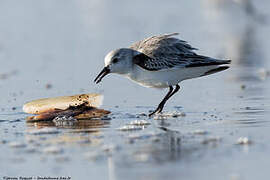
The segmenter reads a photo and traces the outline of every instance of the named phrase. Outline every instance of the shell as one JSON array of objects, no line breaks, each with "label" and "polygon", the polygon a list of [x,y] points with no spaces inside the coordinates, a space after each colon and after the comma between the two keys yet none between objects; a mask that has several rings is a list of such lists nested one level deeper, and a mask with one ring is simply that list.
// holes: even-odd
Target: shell
[{"label": "shell", "polygon": [[54,119],[54,118],[58,116],[62,116],[73,117],[78,120],[86,120],[96,118],[101,118],[107,115],[111,112],[109,111],[92,107],[88,107],[83,105],[80,106],[69,108],[65,110],[57,110],[53,112],[48,112],[40,114],[39,115],[26,117],[27,122],[33,122],[46,121],[50,121]]},{"label": "shell", "polygon": [[79,106],[83,104],[88,107],[97,107],[101,106],[103,100],[103,96],[99,94],[89,93],[91,94],[84,94],[69,96],[64,96],[52,98],[48,98],[40,99],[28,102],[29,103],[24,104],[23,109],[24,113],[35,114],[40,114],[54,112],[61,110],[65,110],[72,106],[74,107]]},{"label": "shell", "polygon": [[100,118],[109,114],[110,114],[110,111],[109,111],[102,109],[92,108],[92,109],[84,111],[84,112],[79,114],[73,117],[76,119],[81,120],[95,118]]}]

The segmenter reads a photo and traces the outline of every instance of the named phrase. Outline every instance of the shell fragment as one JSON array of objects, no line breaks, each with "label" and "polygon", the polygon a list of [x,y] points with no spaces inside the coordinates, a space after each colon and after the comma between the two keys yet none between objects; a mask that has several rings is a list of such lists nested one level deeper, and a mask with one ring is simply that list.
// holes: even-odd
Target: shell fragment
[{"label": "shell fragment", "polygon": [[72,106],[76,107],[77,106],[84,104],[85,106],[92,107],[100,107],[102,103],[103,99],[103,96],[99,94],[79,94],[81,95],[65,96],[58,97],[52,98],[47,98],[35,100],[27,103],[23,106],[23,111],[30,114],[41,114],[46,112],[47,113],[52,111],[53,112],[56,110],[65,110]]},{"label": "shell fragment", "polygon": [[85,119],[100,118],[110,113],[110,112],[102,109],[98,109],[102,102],[104,96],[97,94],[80,94],[82,95],[66,96],[58,97],[35,100],[27,103],[23,106],[23,111],[32,114],[36,114],[36,116],[31,116],[26,118],[27,122],[46,121],[50,121],[57,117],[65,116],[66,117],[70,117],[74,118],[78,120]]}]

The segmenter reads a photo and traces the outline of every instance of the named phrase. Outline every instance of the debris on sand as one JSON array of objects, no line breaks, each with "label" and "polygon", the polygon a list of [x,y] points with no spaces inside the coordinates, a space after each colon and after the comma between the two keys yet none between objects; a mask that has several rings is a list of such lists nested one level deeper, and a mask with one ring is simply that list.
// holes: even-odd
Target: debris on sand
[{"label": "debris on sand", "polygon": [[238,138],[238,139],[236,144],[241,145],[247,145],[252,144],[252,141],[246,137],[242,137]]},{"label": "debris on sand", "polygon": [[65,96],[52,98],[48,98],[36,100],[26,103],[23,107],[23,111],[30,114],[34,114],[37,116],[31,116],[26,118],[27,122],[48,121],[52,121],[54,118],[56,123],[61,121],[63,124],[65,120],[69,121],[66,123],[72,122],[69,120],[73,119],[80,120],[84,120],[96,118],[101,118],[109,114],[110,111],[96,108],[101,105],[103,96],[98,94],[81,94],[79,95],[69,96]]}]

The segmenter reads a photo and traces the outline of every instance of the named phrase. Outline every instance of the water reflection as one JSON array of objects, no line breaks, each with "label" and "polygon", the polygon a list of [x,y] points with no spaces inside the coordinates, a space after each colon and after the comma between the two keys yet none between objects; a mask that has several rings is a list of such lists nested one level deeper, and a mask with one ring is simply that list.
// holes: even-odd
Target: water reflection
[{"label": "water reflection", "polygon": [[203,137],[195,137],[189,133],[184,135],[177,131],[174,131],[167,128],[160,128],[163,129],[161,132],[150,135],[141,134],[141,137],[148,137],[146,138],[137,138],[133,143],[126,146],[124,151],[127,150],[130,152],[123,157],[123,153],[120,157],[115,158],[115,163],[119,163],[131,166],[135,163],[158,164],[162,164],[168,162],[181,161],[182,159],[186,159],[192,156],[195,151],[202,150],[202,145],[199,139]]},{"label": "water reflection", "polygon": [[269,121],[265,120],[265,114],[267,113],[265,109],[261,107],[244,107],[246,108],[242,108],[234,110],[233,113],[232,117],[226,121],[226,122],[248,126],[255,127],[265,126],[266,123],[269,123]]},{"label": "water reflection", "polygon": [[65,129],[95,129],[104,128],[108,128],[110,124],[110,121],[108,120],[93,119],[91,120],[80,120],[76,121],[73,125],[69,126],[70,125],[64,126],[65,125],[61,126],[55,125],[55,123],[51,121],[43,121],[31,123],[27,123],[27,127],[30,128],[38,128],[51,127],[55,127]]},{"label": "water reflection", "polygon": [[56,145],[60,147],[73,144],[82,146],[84,145],[91,146],[100,146],[103,141],[103,133],[101,129],[110,127],[110,121],[98,120],[80,120],[75,124],[71,126],[56,126],[52,121],[43,122],[27,123],[27,128],[25,136],[26,139],[29,144],[39,144],[38,150],[40,147]]},{"label": "water reflection", "polygon": [[[163,149],[158,153],[155,153],[154,152],[153,157],[157,162],[161,163],[167,161],[176,161],[181,158],[182,154],[184,156],[186,155],[181,153],[183,153],[181,144],[181,140],[182,138],[179,132],[177,131],[173,131],[166,128],[165,133],[160,136],[160,142],[159,146],[163,147],[167,147]],[[166,159],[163,159],[164,157]],[[163,155],[163,158],[162,157]]]},{"label": "water reflection", "polygon": [[183,149],[181,142],[182,137],[180,133],[176,131],[169,130],[168,128],[162,128],[163,133],[156,134],[151,137],[147,140],[148,142],[149,143],[142,141],[136,141],[135,147],[136,146],[138,146],[133,153],[132,157],[131,162],[145,162],[150,163],[159,164],[171,161],[178,161],[182,156],[186,156],[185,152],[182,151]]}]

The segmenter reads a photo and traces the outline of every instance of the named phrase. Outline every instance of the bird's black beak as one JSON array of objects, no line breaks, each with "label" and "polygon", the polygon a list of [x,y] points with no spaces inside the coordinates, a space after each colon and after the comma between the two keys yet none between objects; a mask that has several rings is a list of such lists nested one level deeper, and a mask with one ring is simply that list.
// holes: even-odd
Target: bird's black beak
[{"label": "bird's black beak", "polygon": [[98,75],[95,79],[94,81],[97,85],[100,81],[101,83],[101,81],[106,75],[110,73],[110,69],[108,67],[104,67],[103,69]]}]

